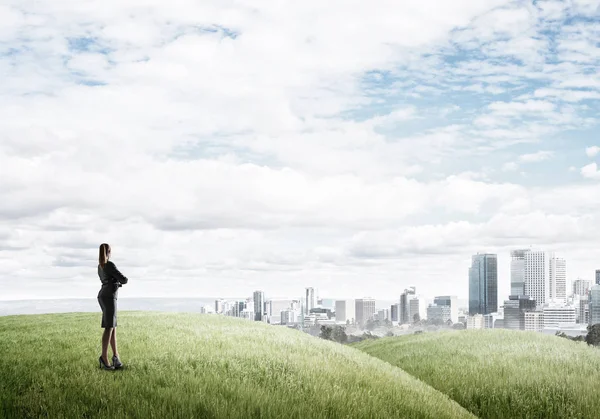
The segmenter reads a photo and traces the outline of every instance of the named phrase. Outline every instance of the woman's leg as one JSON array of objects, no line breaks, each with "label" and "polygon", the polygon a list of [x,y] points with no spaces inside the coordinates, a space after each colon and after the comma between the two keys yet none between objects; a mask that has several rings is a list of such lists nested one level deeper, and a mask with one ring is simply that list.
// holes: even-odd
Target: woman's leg
[{"label": "woman's leg", "polygon": [[117,328],[115,327],[116,328],[112,328],[112,333],[110,339],[110,343],[112,350],[114,356],[119,357],[118,351],[117,351],[116,332]]},{"label": "woman's leg", "polygon": [[107,356],[109,341],[111,339],[112,331],[115,329],[111,328],[105,328],[103,333],[102,340],[102,358],[106,365],[110,365]]}]

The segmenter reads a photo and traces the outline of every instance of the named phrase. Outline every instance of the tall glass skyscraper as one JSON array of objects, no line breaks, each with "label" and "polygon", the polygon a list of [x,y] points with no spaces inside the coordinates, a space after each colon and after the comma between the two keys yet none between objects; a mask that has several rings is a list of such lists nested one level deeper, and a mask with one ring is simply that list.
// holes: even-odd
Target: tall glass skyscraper
[{"label": "tall glass skyscraper", "polygon": [[497,312],[498,308],[498,295],[497,254],[478,254],[472,256],[472,264],[469,270],[469,315],[480,314],[484,315]]},{"label": "tall glass skyscraper", "polygon": [[520,249],[511,251],[511,295],[525,295],[525,254],[530,250],[526,249]]},{"label": "tall glass skyscraper", "polygon": [[257,321],[263,321],[264,313],[264,307],[265,301],[264,292],[259,290],[255,290],[253,294],[254,308],[254,320]]},{"label": "tall glass skyscraper", "polygon": [[600,323],[600,285],[595,285],[590,288],[589,303],[589,325],[592,325]]}]

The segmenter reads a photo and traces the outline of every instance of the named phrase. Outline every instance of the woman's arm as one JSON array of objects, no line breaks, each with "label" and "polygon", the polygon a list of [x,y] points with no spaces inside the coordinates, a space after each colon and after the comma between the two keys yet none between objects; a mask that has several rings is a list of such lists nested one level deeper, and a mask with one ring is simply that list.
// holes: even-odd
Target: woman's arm
[{"label": "woman's arm", "polygon": [[118,282],[122,284],[126,284],[128,282],[128,278],[126,277],[120,272],[112,261],[108,261],[106,264],[107,273],[112,277]]}]

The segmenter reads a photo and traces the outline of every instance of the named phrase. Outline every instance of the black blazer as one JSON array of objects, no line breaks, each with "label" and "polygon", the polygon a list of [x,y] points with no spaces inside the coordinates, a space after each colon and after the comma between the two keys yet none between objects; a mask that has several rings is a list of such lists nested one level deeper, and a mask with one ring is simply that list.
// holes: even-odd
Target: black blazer
[{"label": "black blazer", "polygon": [[98,273],[102,286],[98,294],[98,298],[112,298],[117,299],[118,295],[118,289],[122,284],[126,284],[128,280],[117,268],[112,261],[107,261],[103,269],[99,263],[98,266]]}]

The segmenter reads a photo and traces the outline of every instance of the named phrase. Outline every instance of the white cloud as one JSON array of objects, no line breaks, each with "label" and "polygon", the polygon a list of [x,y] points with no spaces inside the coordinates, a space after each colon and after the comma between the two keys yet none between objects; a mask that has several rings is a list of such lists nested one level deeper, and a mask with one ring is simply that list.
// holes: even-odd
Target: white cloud
[{"label": "white cloud", "polygon": [[[466,295],[466,270],[471,252],[484,248],[500,252],[530,240],[541,246],[574,249],[568,275],[591,272],[597,206],[600,195],[596,181],[562,187],[559,168],[546,183],[530,175],[527,186],[503,182],[505,171],[519,171],[519,164],[551,159],[556,137],[568,132],[574,148],[584,148],[579,132],[597,127],[597,70],[596,28],[572,18],[576,13],[597,17],[593,3],[582,1],[531,4],[476,0],[369,3],[337,1],[248,4],[182,0],[175,5],[158,2],[41,2],[0,6],[0,64],[0,173],[3,204],[0,208],[0,283],[4,297],[52,295],[90,296],[97,292],[94,268],[98,243],[111,242],[115,260],[132,279],[128,295],[192,294],[242,296],[260,287],[269,294],[296,295],[317,282],[347,297],[396,295],[411,277],[423,294],[450,293]],[[540,152],[518,156],[515,145],[535,142]],[[597,177],[596,165],[581,168],[582,176]]]},{"label": "white cloud", "polygon": [[519,157],[519,161],[525,163],[531,163],[540,162],[546,160],[547,160],[553,156],[554,152],[546,150],[542,150],[537,152],[528,154],[524,154],[520,156]]},{"label": "white cloud", "polygon": [[583,177],[591,179],[600,179],[600,171],[599,171],[596,163],[594,162],[582,167],[580,172]]},{"label": "white cloud", "polygon": [[587,156],[591,158],[592,158],[599,154],[600,152],[600,147],[598,146],[590,146],[592,147],[587,147],[585,151]]}]

